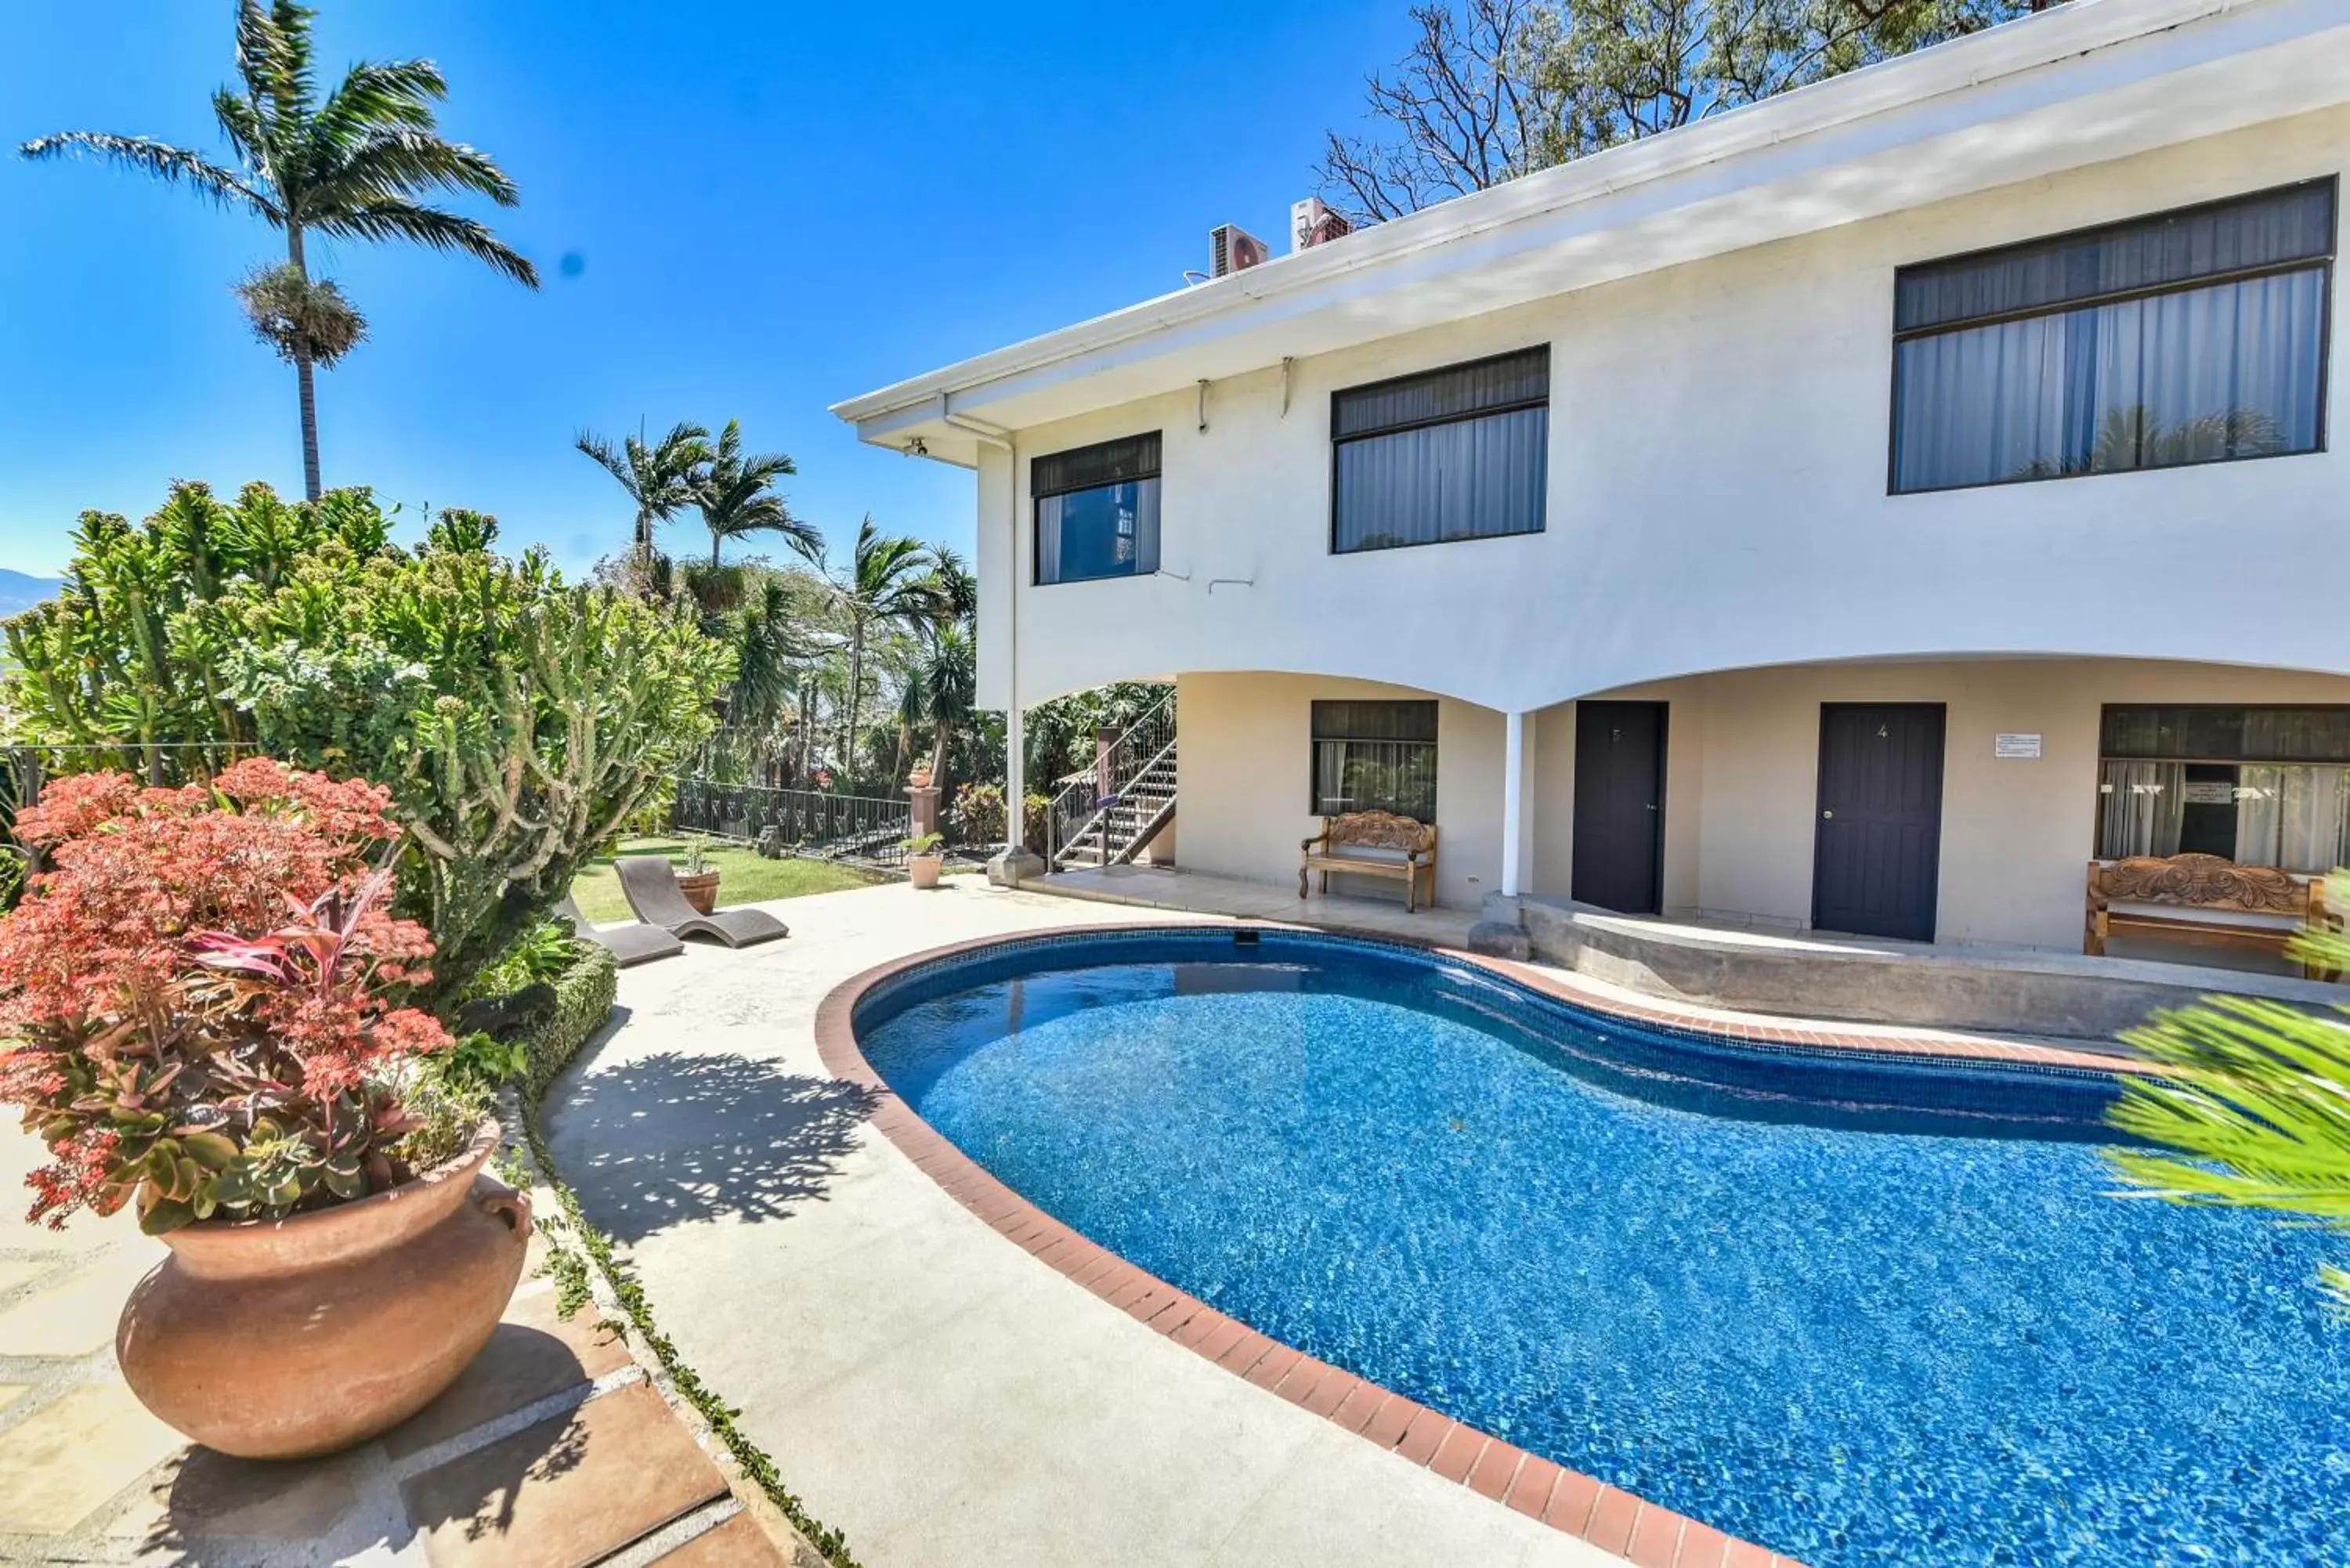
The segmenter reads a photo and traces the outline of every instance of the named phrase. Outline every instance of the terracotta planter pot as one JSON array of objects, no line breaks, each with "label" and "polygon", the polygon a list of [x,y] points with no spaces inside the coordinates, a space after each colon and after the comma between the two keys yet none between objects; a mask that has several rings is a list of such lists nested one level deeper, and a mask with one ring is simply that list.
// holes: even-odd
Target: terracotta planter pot
[{"label": "terracotta planter pot", "polygon": [[944,858],[938,855],[916,855],[909,856],[908,865],[911,885],[918,889],[935,889],[938,886]]},{"label": "terracotta planter pot", "polygon": [[679,873],[677,879],[681,890],[690,905],[701,914],[709,915],[714,910],[721,873],[717,870],[707,870],[698,873]]},{"label": "terracotta planter pot", "polygon": [[500,1134],[493,1120],[461,1156],[387,1193],[277,1221],[199,1222],[164,1235],[172,1253],[135,1288],[120,1318],[117,1357],[131,1390],[161,1420],[203,1445],[234,1457],[259,1459],[309,1457],[346,1449],[397,1425],[429,1403],[454,1380],[488,1340],[521,1275],[531,1222],[527,1199],[484,1172]]}]

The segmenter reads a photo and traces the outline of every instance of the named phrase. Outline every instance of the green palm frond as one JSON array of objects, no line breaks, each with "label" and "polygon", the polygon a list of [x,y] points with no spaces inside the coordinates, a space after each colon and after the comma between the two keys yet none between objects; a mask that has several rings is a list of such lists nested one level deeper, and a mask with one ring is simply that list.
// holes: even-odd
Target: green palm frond
[{"label": "green palm frond", "polygon": [[[2115,1169],[2141,1194],[2181,1204],[2258,1209],[2293,1215],[2329,1229],[2350,1229],[2350,1009],[2317,1014],[2264,1000],[2213,996],[2196,1007],[2166,1012],[2123,1037],[2155,1064],[2151,1074],[2127,1075],[2108,1117],[2113,1126],[2152,1147],[2116,1147],[2107,1156]],[[2350,1308],[2350,1273],[2322,1269],[2321,1284]],[[2339,952],[2340,933],[2322,930],[2301,939],[2303,948]]]},{"label": "green palm frond", "polygon": [[35,160],[90,154],[174,184],[182,184],[223,206],[247,208],[273,222],[283,221],[280,207],[236,173],[214,164],[201,154],[151,139],[76,130],[34,139],[20,145],[21,155]]},{"label": "green palm frond", "polygon": [[744,454],[738,421],[729,421],[720,434],[702,484],[697,504],[712,536],[712,566],[718,566],[723,541],[759,532],[779,533],[804,554],[809,542],[821,543],[816,528],[790,514],[784,499],[773,487],[776,479],[796,473],[794,459],[784,453]]},{"label": "green palm frond", "polygon": [[350,67],[341,82],[318,109],[309,126],[307,140],[320,154],[348,155],[372,137],[390,129],[429,133],[435,124],[434,105],[447,98],[447,84],[435,65],[427,59],[391,63],[359,62]]},{"label": "green palm frond", "polygon": [[400,199],[389,197],[355,202],[308,219],[309,227],[327,234],[371,240],[403,239],[430,247],[471,254],[527,287],[537,288],[540,279],[534,264],[497,239],[484,224],[459,214]]},{"label": "green palm frond", "polygon": [[575,440],[576,448],[606,470],[637,504],[635,543],[640,551],[650,550],[654,524],[670,519],[700,498],[712,455],[706,428],[680,421],[657,443],[650,445],[636,436],[626,437],[618,449],[606,440],[583,431]]},{"label": "green palm frond", "polygon": [[314,205],[329,212],[364,202],[403,200],[412,193],[437,189],[463,190],[484,195],[503,205],[513,206],[519,198],[516,186],[494,161],[473,148],[421,130],[377,130],[328,166],[331,171],[309,194]]}]

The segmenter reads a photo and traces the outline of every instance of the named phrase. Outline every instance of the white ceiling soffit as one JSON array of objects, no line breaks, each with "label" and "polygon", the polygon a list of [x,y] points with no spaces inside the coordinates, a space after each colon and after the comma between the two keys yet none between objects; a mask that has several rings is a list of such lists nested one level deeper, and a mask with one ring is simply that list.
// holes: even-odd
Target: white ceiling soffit
[{"label": "white ceiling soffit", "polygon": [[971,463],[977,446],[944,412],[1014,429],[1556,295],[1630,275],[2350,100],[2350,0],[2073,0],[2074,4],[1450,202],[1316,248],[1014,345],[834,406],[865,440],[898,447],[920,435],[934,456]]}]

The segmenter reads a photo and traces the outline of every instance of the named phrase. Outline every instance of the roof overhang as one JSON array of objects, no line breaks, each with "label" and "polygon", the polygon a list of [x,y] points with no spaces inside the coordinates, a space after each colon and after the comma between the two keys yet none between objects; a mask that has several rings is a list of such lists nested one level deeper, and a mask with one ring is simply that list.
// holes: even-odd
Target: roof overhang
[{"label": "roof overhang", "polygon": [[1622,278],[2350,101],[2350,5],[2344,0],[2074,0],[2073,4],[1451,201],[1323,245],[976,357],[833,406],[863,440],[972,467],[980,442],[958,420],[1015,430]]}]

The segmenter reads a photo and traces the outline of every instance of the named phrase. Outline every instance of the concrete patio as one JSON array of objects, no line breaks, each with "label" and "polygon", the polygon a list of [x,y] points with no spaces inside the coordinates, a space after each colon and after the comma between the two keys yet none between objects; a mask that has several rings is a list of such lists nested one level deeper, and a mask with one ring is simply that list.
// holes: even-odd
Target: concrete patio
[{"label": "concrete patio", "polygon": [[1156,866],[1122,865],[1067,870],[1025,885],[1026,888],[1067,898],[1125,905],[1139,909],[1304,923],[1417,941],[1461,947],[1480,915],[1451,908],[1425,908],[1407,914],[1399,885],[1386,898],[1311,892],[1301,899],[1293,887]]}]

